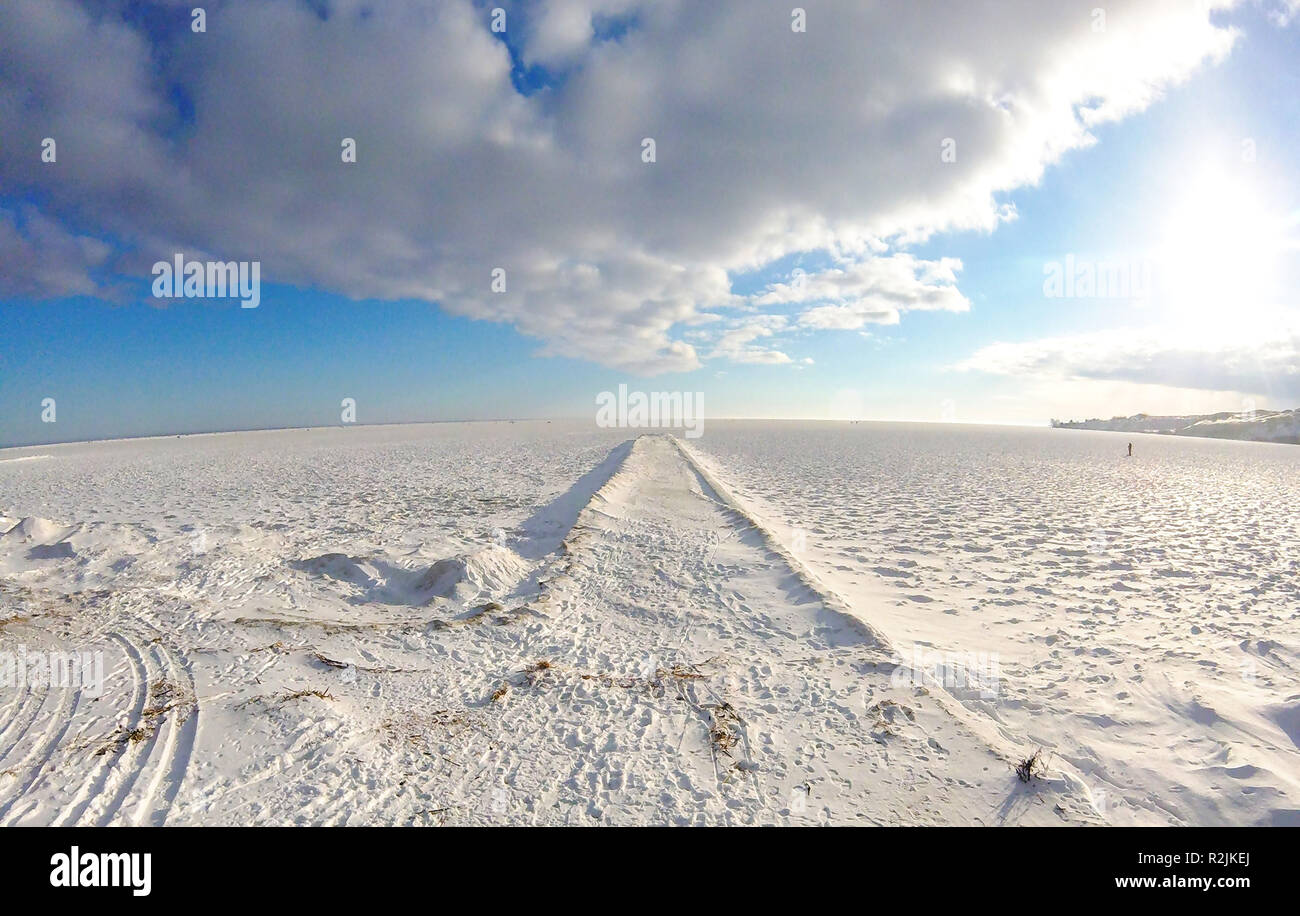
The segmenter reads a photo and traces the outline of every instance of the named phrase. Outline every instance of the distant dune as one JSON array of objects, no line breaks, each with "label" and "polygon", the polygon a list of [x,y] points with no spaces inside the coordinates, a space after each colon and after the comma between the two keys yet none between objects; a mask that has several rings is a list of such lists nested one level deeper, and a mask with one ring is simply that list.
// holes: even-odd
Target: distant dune
[{"label": "distant dune", "polygon": [[1107,419],[1090,419],[1082,421],[1051,421],[1054,428],[1082,429],[1165,434],[1281,443],[1300,444],[1300,409],[1281,411],[1255,411],[1248,413],[1223,412],[1205,415],[1173,416],[1158,416],[1143,414]]}]

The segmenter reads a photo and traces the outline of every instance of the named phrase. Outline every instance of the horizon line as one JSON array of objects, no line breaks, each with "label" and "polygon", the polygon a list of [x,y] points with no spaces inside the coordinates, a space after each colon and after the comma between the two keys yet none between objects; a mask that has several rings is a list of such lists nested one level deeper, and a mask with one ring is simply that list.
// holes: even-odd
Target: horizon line
[{"label": "horizon line", "polygon": [[[207,430],[173,431],[146,434],[10,444],[0,444],[0,451],[58,446],[114,442],[121,442],[258,432],[278,432],[463,423],[578,422],[589,418],[570,416],[516,417],[429,419],[365,423],[338,423],[315,425],[300,425],[240,427]],[[779,416],[724,416],[709,419],[705,422],[747,421],[842,423],[906,423],[932,425],[1001,426],[1032,428],[1050,428],[1050,421],[1036,422],[1020,422],[1000,420],[955,420],[880,418],[791,417]],[[655,428],[667,430],[684,428],[680,426],[664,426]],[[651,427],[626,427],[631,430]]]}]

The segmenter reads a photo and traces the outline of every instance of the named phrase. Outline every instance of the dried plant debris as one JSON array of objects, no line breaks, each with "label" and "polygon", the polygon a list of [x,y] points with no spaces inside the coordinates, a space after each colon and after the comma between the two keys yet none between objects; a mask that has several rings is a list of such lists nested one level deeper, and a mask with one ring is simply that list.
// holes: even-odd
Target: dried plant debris
[{"label": "dried plant debris", "polygon": [[1017,776],[1021,782],[1029,783],[1035,779],[1041,778],[1046,766],[1042,748],[1039,748],[1019,762],[1014,768]]},{"label": "dried plant debris", "polygon": [[345,669],[352,666],[348,663],[330,658],[318,652],[313,652],[313,657],[322,663],[330,667],[340,669]]},{"label": "dried plant debris", "polygon": [[94,755],[99,756],[118,749],[129,743],[140,743],[153,737],[162,721],[163,717],[174,710],[181,709],[183,716],[188,716],[197,706],[196,698],[186,687],[170,680],[159,678],[148,685],[147,704],[135,725],[119,725],[103,744],[95,750]]},{"label": "dried plant debris", "polygon": [[[568,675],[581,681],[598,683],[603,686],[625,689],[645,689],[657,692],[662,691],[666,685],[675,681],[691,681],[703,679],[711,676],[701,669],[719,660],[716,656],[698,664],[675,663],[668,667],[656,667],[651,671],[647,670],[639,675],[621,675],[599,672],[570,671]],[[542,680],[541,673],[547,671],[559,671],[559,667],[548,661],[539,661],[522,673],[527,679],[528,686],[534,686]]]},{"label": "dried plant debris", "polygon": [[731,751],[742,741],[744,723],[734,708],[727,701],[714,704],[705,704],[701,707],[710,713],[709,739],[715,755],[719,753],[732,757]]},{"label": "dried plant debris", "polygon": [[379,732],[383,739],[408,742],[426,746],[424,753],[429,756],[438,756],[454,766],[460,764],[435,747],[435,741],[457,737],[469,730],[485,735],[489,735],[471,712],[463,710],[439,709],[430,711],[421,711],[395,715],[386,718],[380,723]]},{"label": "dried plant debris", "polygon": [[283,654],[291,650],[281,641],[277,641],[268,645],[253,648],[249,650],[251,653],[272,652],[276,654]]},{"label": "dried plant debris", "polygon": [[521,672],[525,679],[528,686],[535,687],[547,678],[548,672],[552,671],[554,667],[552,663],[546,660],[539,660]]},{"label": "dried plant debris", "polygon": [[462,617],[448,620],[438,619],[430,621],[427,628],[430,631],[436,631],[467,627],[490,623],[499,626],[504,626],[514,622],[525,616],[544,616],[526,604],[511,608],[507,608],[493,600],[475,607],[469,613]]},{"label": "dried plant debris", "polygon": [[667,667],[657,667],[641,676],[579,671],[564,668],[548,660],[538,660],[503,682],[490,696],[490,702],[496,702],[505,697],[511,686],[537,689],[550,685],[559,685],[567,680],[598,684],[605,687],[631,690],[640,689],[661,695],[670,683],[679,685],[710,677],[702,668],[718,661],[716,656],[697,664],[675,663]]},{"label": "dried plant debris", "polygon": [[149,696],[151,705],[143,711],[143,718],[148,719],[155,719],[160,717],[175,708],[195,705],[195,697],[181,685],[165,679],[158,679],[149,685]]},{"label": "dried plant debris", "polygon": [[391,666],[367,666],[331,658],[319,652],[311,652],[312,657],[326,666],[334,669],[359,671],[382,674],[393,673],[417,673],[428,670],[419,668],[402,668]]},{"label": "dried plant debris", "polygon": [[260,695],[252,697],[240,704],[241,708],[257,703],[264,703],[274,706],[281,706],[289,702],[310,697],[332,702],[336,698],[327,691],[315,689],[302,689],[294,691],[289,691],[275,695]]},{"label": "dried plant debris", "polygon": [[328,634],[360,632],[409,632],[421,630],[432,626],[439,621],[420,619],[348,622],[279,616],[245,616],[234,619],[233,624],[244,626],[291,627],[314,628]]}]

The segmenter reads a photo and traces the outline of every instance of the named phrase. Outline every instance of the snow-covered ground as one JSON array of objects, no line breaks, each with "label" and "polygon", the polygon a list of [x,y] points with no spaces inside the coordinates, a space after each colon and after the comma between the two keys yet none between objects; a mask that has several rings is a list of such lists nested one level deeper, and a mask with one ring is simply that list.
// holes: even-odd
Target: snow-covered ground
[{"label": "snow-covered ground", "polygon": [[[1299,450],[1281,446],[1137,436],[1135,458],[1120,458],[1112,435],[1085,432],[876,424],[710,423],[698,440],[554,421],[278,431],[35,447],[0,453],[0,824],[980,823],[984,824],[1295,823],[1300,816],[1300,610],[1297,605]],[[104,680],[14,685],[3,667],[47,652],[101,654]],[[1039,746],[1048,760],[1044,778],[1023,785],[1011,766]]]},{"label": "snow-covered ground", "polygon": [[[1101,814],[1111,824],[1300,824],[1300,515],[1300,452],[1294,446],[1135,435],[1133,459],[1125,457],[1128,441],[1104,432],[908,424],[713,424],[697,448],[726,473],[736,495],[783,537],[807,545],[800,558],[888,638],[904,659],[950,683],[967,708],[991,720],[1008,740],[1044,746],[1059,771],[1086,783]],[[995,698],[962,689],[966,660],[997,656],[999,677]]]}]

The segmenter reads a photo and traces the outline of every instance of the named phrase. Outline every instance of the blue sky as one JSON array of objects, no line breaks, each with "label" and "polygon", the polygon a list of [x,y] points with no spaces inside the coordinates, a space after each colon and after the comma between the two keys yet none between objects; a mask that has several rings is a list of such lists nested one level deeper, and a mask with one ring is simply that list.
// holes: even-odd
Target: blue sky
[{"label": "blue sky", "polygon": [[[36,286],[11,288],[0,304],[0,445],[230,429],[336,424],[342,398],[355,398],[358,422],[594,416],[595,395],[623,383],[641,389],[702,391],[707,415],[1042,422],[1053,416],[1147,412],[1300,406],[1296,381],[1277,370],[1276,352],[1250,371],[1200,386],[1200,369],[1184,372],[1147,346],[1135,356],[1152,375],[1115,373],[1110,355],[1101,369],[1070,352],[1069,340],[1142,331],[1158,342],[1195,325],[1210,342],[1257,320],[1257,339],[1270,344],[1278,316],[1295,315],[1300,177],[1300,24],[1279,25],[1257,6],[1215,18],[1242,31],[1226,60],[1205,62],[1141,110],[1089,129],[1095,142],[1050,159],[1037,182],[990,193],[996,205],[1013,204],[1017,215],[989,230],[945,226],[932,217],[923,242],[888,239],[877,256],[961,260],[955,283],[970,309],[901,308],[896,322],[830,329],[799,320],[808,304],[800,301],[764,313],[773,332],[752,340],[766,348],[738,358],[721,354],[716,329],[748,321],[753,305],[711,307],[709,320],[662,321],[646,330],[620,312],[619,343],[644,332],[651,351],[691,341],[695,368],[640,359],[630,344],[615,357],[583,344],[583,324],[602,308],[601,290],[579,303],[530,275],[539,292],[512,312],[455,304],[450,315],[437,295],[401,295],[405,278],[358,279],[292,250],[264,254],[261,306],[242,310],[236,300],[179,300],[163,304],[150,297],[146,266],[171,238],[212,243],[222,232],[186,230],[184,213],[165,225],[113,213],[114,196],[91,184],[66,195],[10,169],[0,204],[14,216],[16,252],[0,263],[13,265],[44,243],[35,221],[51,219],[68,235],[93,238],[115,252],[86,266],[91,295],[58,295]],[[1096,261],[1145,259],[1168,240],[1171,213],[1183,213],[1207,180],[1258,190],[1259,213],[1276,220],[1282,249],[1268,263],[1268,282],[1248,295],[1268,298],[1267,307],[1215,301],[1189,311],[1184,299],[1161,294],[1143,305],[1124,299],[1048,299],[1043,296],[1044,264],[1071,254]],[[556,51],[542,24],[515,33],[510,84],[521,97],[564,111],[563,94],[586,75],[572,55],[619,51],[642,26],[638,19],[598,13],[586,47]],[[757,266],[702,255],[690,269],[724,266],[732,295],[747,299],[788,280],[795,265],[813,275],[846,262],[843,255],[797,241]],[[156,78],[172,105],[172,122],[154,129],[174,145],[196,115],[203,126],[205,89]],[[143,45],[168,40],[133,3]],[[1209,350],[1195,358],[1239,367],[1242,352]],[[57,423],[41,422],[44,398],[56,399]],[[456,286],[454,281],[413,277],[409,286]],[[549,308],[565,314],[565,326],[536,318]],[[152,65],[158,72],[179,66],[156,53]],[[1258,151],[1254,163],[1241,158],[1246,137]],[[620,274],[617,265],[601,266],[602,283]],[[442,217],[435,197],[430,219]]]}]

